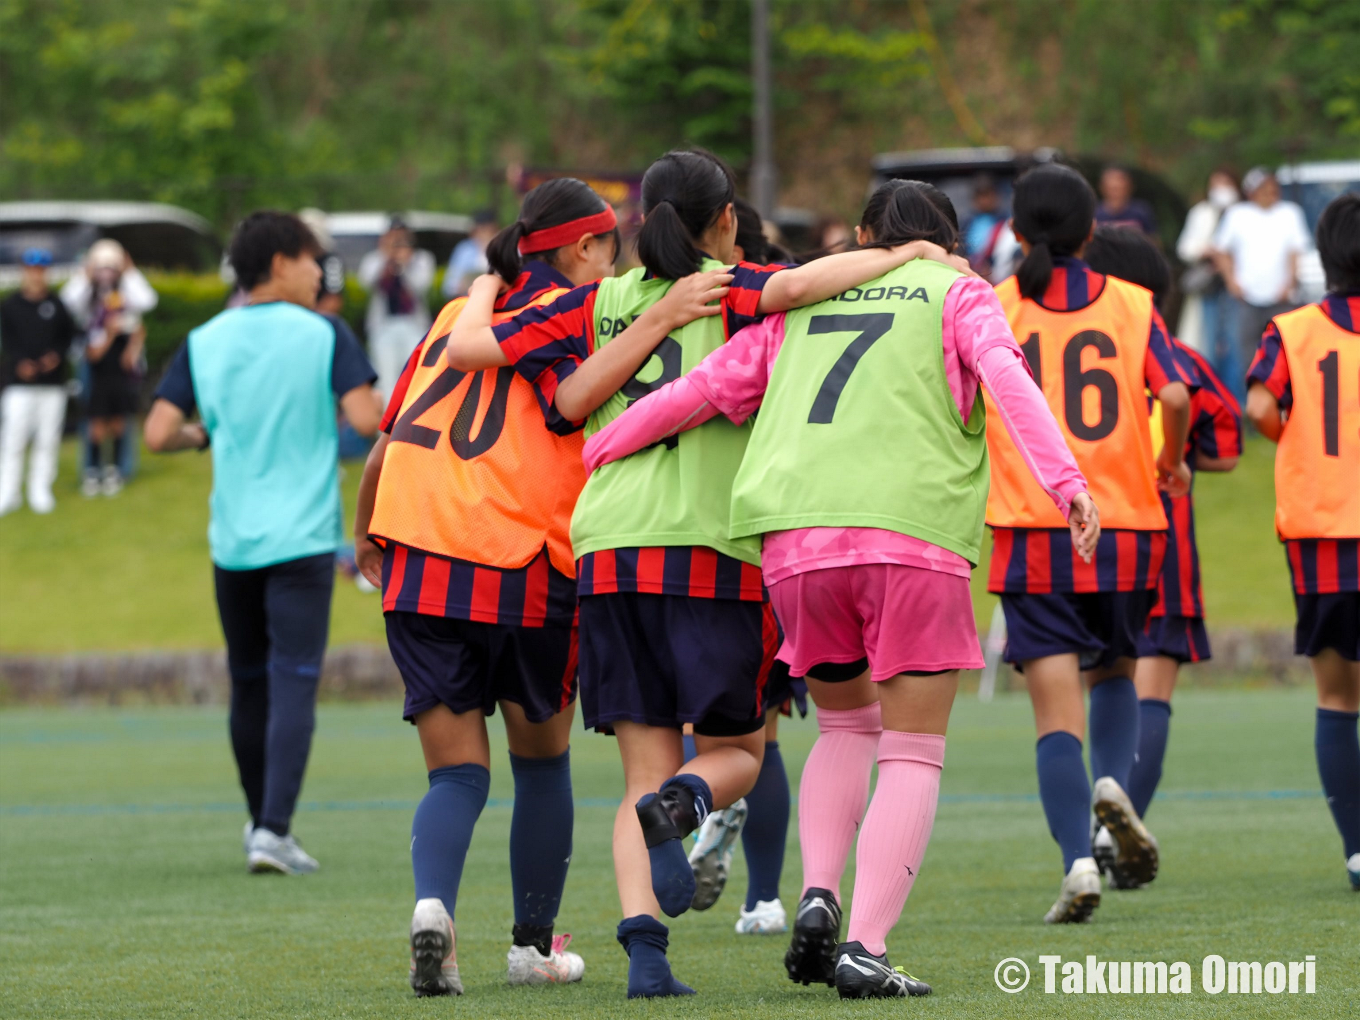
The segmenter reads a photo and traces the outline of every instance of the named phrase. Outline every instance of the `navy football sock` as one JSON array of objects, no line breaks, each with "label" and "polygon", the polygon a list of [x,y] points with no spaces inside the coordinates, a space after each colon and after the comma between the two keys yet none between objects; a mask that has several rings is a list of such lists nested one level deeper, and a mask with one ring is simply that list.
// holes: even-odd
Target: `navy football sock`
[{"label": "navy football sock", "polygon": [[515,921],[517,925],[552,927],[558,912],[572,852],[574,812],[570,766],[570,750],[551,758],[524,758],[511,753],[510,758],[515,787],[515,795],[510,835],[510,863]]},{"label": "navy football sock", "polygon": [[1096,780],[1109,775],[1127,792],[1130,772],[1138,744],[1139,720],[1138,696],[1133,681],[1127,677],[1115,677],[1099,683],[1091,689],[1089,711],[1089,739],[1092,777]]},{"label": "navy football sock", "polygon": [[450,918],[454,916],[459,883],[474,826],[486,803],[490,780],[489,771],[481,765],[469,763],[460,765],[442,767],[429,772],[429,789],[417,807],[412,825],[411,853],[417,900],[434,897],[442,900]]},{"label": "navy football sock", "polygon": [[1056,731],[1043,736],[1036,744],[1036,758],[1040,796],[1051,833],[1061,848],[1065,874],[1070,871],[1075,859],[1092,856],[1090,827],[1091,791],[1082,754],[1081,741],[1067,731]]},{"label": "navy football sock", "polygon": [[682,734],[683,754],[683,759],[686,764],[693,759],[697,754],[697,747],[694,735],[690,734]]},{"label": "navy football sock", "polygon": [[765,743],[764,759],[755,786],[746,796],[748,816],[741,838],[748,869],[749,881],[745,907],[749,912],[758,902],[778,899],[790,814],[790,793],[787,775],[777,740]]},{"label": "navy football sock", "polygon": [[1139,735],[1138,748],[1126,790],[1138,815],[1144,817],[1160,781],[1169,730],[1169,723],[1172,712],[1170,702],[1151,698],[1139,700]]},{"label": "navy football sock", "polygon": [[1356,731],[1360,713],[1335,711],[1319,707],[1316,714],[1315,751],[1323,788],[1338,829],[1342,837],[1346,858],[1360,852],[1360,737]]},{"label": "navy football sock", "polygon": [[638,915],[621,921],[617,930],[617,938],[629,957],[628,998],[669,996],[694,994],[694,990],[675,979],[671,972],[666,955],[668,944],[668,928],[656,919],[646,915]]},{"label": "navy football sock", "polygon": [[711,810],[712,796],[707,783],[700,777],[690,774],[681,774],[666,781],[658,794],[647,794],[637,802],[636,808],[649,855],[653,891],[663,912],[673,918],[688,910],[695,892],[695,879],[681,840],[695,830]]}]

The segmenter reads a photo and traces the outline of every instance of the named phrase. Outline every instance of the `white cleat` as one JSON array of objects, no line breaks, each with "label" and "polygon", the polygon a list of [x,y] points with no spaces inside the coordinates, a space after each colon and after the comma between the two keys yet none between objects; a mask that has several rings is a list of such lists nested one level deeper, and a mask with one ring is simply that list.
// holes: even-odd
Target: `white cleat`
[{"label": "white cleat", "polygon": [[1347,862],[1347,871],[1351,886],[1355,891],[1360,891],[1360,852],[1351,856]]},{"label": "white cleat", "polygon": [[582,957],[567,950],[572,938],[569,933],[553,937],[549,955],[543,956],[535,946],[511,946],[507,957],[508,973],[507,982],[512,985],[535,985],[553,983],[561,984],[577,982],[582,979],[585,967]]},{"label": "white cleat", "polygon": [[408,981],[417,997],[461,995],[463,990],[456,959],[456,940],[453,922],[439,898],[427,898],[418,901],[413,915],[410,932],[411,961]]},{"label": "white cleat", "polygon": [[734,930],[739,934],[778,934],[788,931],[786,912],[780,900],[777,898],[769,901],[758,901],[754,909],[748,912],[743,905]]},{"label": "white cleat", "polygon": [[1112,777],[1102,777],[1096,781],[1093,791],[1093,810],[1100,823],[1110,834],[1115,845],[1115,868],[1131,888],[1146,885],[1156,877],[1159,865],[1159,848],[1156,840],[1147,829],[1136,812],[1127,794]]},{"label": "white cleat", "polygon": [[1101,901],[1101,876],[1093,857],[1078,858],[1063,881],[1058,899],[1045,915],[1044,920],[1046,924],[1076,923],[1086,923]]},{"label": "white cleat", "polygon": [[706,910],[715,904],[723,891],[729,875],[735,846],[747,819],[748,809],[744,799],[739,799],[728,808],[710,812],[696,834],[695,844],[688,857],[695,879],[695,892],[690,907],[695,910]]},{"label": "white cleat", "polygon": [[303,850],[292,835],[281,837],[264,827],[257,827],[250,833],[247,842],[247,855],[248,869],[254,873],[276,873],[288,875],[310,874],[318,870],[318,862]]}]

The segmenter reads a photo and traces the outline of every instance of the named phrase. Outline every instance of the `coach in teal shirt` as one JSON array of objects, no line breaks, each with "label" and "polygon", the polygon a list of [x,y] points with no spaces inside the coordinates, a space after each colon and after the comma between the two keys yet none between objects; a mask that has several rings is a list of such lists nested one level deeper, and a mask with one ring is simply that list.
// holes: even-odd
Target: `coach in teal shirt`
[{"label": "coach in teal shirt", "polygon": [[208,536],[232,686],[230,724],[233,748],[250,815],[244,843],[250,870],[301,874],[318,867],[289,832],[314,729],[316,691],[326,644],[337,549],[343,544],[338,468],[337,402],[352,425],[364,435],[377,431],[381,408],[371,385],[377,376],[345,322],[312,312],[321,279],[318,244],[301,220],[287,213],[257,212],[242,222],[233,239],[229,257],[249,303],[226,311],[191,332],[160,383],[144,432],[152,450],[211,449],[213,470]]}]

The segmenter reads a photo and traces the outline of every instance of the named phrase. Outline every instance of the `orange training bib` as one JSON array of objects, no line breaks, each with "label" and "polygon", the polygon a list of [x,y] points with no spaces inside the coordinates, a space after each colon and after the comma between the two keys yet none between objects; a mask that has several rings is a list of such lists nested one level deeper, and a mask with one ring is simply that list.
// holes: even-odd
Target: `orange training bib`
[{"label": "orange training bib", "polygon": [[[445,306],[421,345],[422,355],[392,428],[378,487],[370,534],[430,553],[508,570],[524,567],[546,546],[553,567],[574,579],[575,567],[569,537],[570,518],[586,477],[582,457],[583,435],[557,436],[546,428],[534,389],[509,366],[469,374],[450,368],[442,357],[450,329],[466,300],[459,297]],[[565,291],[557,289],[544,292],[533,304],[547,304]],[[494,315],[495,323],[512,317],[519,310]]]},{"label": "orange training bib", "polygon": [[1275,318],[1290,374],[1294,402],[1278,445],[1275,464],[1276,526],[1280,538],[1360,538],[1360,337],[1333,323],[1318,305],[1309,305]]},{"label": "orange training bib", "polygon": [[[1103,528],[1156,531],[1169,527],[1158,494],[1145,381],[1145,366],[1153,309],[1151,294],[1142,288],[1108,276],[1102,294],[1088,307],[1072,312],[1053,312],[1021,296],[1014,276],[996,287],[998,296],[1035,377],[1084,476],[1100,513]],[[997,528],[1066,528],[1064,518],[1030,472],[1005,428],[991,427],[987,432],[992,468],[986,523]],[[988,414],[997,413],[988,394]]]}]

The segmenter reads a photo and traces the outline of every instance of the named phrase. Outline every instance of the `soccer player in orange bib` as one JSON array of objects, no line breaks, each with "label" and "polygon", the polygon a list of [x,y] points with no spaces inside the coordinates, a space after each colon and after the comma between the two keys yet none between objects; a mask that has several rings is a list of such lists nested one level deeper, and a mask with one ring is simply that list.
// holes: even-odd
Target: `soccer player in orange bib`
[{"label": "soccer player in orange bib", "polygon": [[[1142,882],[1156,876],[1157,848],[1125,793],[1138,739],[1139,701],[1132,678],[1139,637],[1153,604],[1167,541],[1167,522],[1158,489],[1176,497],[1187,493],[1190,474],[1184,459],[1190,394],[1173,355],[1168,333],[1147,289],[1096,273],[1079,257],[1092,235],[1096,197],[1085,179],[1068,167],[1047,163],[1027,172],[1016,184],[1013,227],[1025,255],[1017,274],[996,289],[1012,329],[1100,509],[1102,530],[1095,557],[1089,564],[1074,555],[1066,523],[1004,429],[988,430],[992,478],[986,517],[995,532],[988,589],[1000,595],[1009,634],[1005,660],[1022,668],[1036,715],[1038,789],[1051,832],[1062,850],[1064,877],[1058,899],[1045,916],[1047,923],[1085,922],[1100,902],[1100,875],[1092,855],[1091,810],[1114,835],[1121,867]],[[1164,448],[1154,460],[1146,394],[1150,391],[1163,405]],[[1089,687],[1093,791],[1081,756],[1087,721],[1082,686]]]},{"label": "soccer player in orange bib", "polygon": [[1323,300],[1276,317],[1267,328],[1248,375],[1247,415],[1262,434],[1278,444],[1275,465],[1277,533],[1285,545],[1298,610],[1294,651],[1310,657],[1318,692],[1314,748],[1323,788],[1342,839],[1350,885],[1360,892],[1360,740],[1356,734],[1360,696],[1360,195],[1346,193],[1331,202],[1317,222],[1317,245],[1330,290]]},{"label": "soccer player in orange bib", "polygon": [[[1204,607],[1192,493],[1175,499],[1162,492],[1162,502],[1170,527],[1167,547],[1158,587],[1158,600],[1138,641],[1138,661],[1134,679],[1139,699],[1139,741],[1127,791],[1139,818],[1144,817],[1161,777],[1171,715],[1171,699],[1181,664],[1206,661],[1212,655],[1204,622]],[[1242,420],[1238,402],[1201,355],[1172,337],[1176,362],[1193,385],[1186,459],[1195,472],[1224,472],[1234,470],[1242,451]],[[1159,310],[1172,285],[1170,266],[1145,233],[1123,228],[1099,227],[1084,256],[1092,269],[1149,289]],[[1102,826],[1094,838],[1095,859],[1116,889],[1138,886],[1117,864],[1114,843],[1109,831]]]},{"label": "soccer player in orange bib", "polygon": [[[411,929],[411,984],[417,995],[460,994],[453,916],[465,855],[489,788],[489,749],[485,718],[500,706],[506,726],[516,793],[509,848],[515,920],[507,974],[512,985],[579,981],[585,964],[553,930],[571,853],[573,812],[568,743],[576,696],[577,652],[575,564],[568,535],[570,516],[585,480],[579,431],[539,400],[536,391],[508,368],[467,374],[448,367],[441,356],[466,298],[450,301],[409,360],[391,397],[379,440],[365,465],[355,523],[356,557],[365,577],[381,587],[389,646],[407,687],[404,716],[418,728],[431,784],[413,820],[411,849],[417,902]],[[568,178],[549,181],[527,194],[518,220],[488,246],[488,260],[507,287],[495,303],[500,320],[613,272],[619,239],[614,211],[584,183]],[[648,349],[664,336],[664,328],[650,335],[645,323],[636,329]],[[689,294],[689,283],[677,289],[675,302]]]}]

